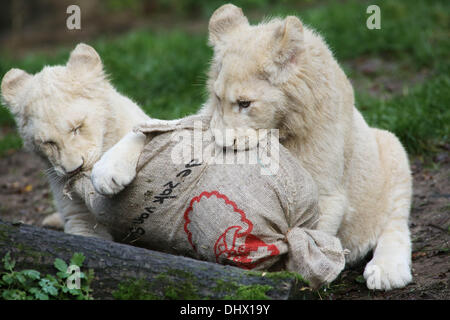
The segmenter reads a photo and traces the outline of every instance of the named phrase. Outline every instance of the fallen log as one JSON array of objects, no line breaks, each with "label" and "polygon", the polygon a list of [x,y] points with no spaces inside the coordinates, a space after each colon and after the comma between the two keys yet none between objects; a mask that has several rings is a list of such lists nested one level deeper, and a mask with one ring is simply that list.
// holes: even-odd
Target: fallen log
[{"label": "fallen log", "polygon": [[[56,231],[23,224],[12,224],[0,220],[0,258],[9,252],[16,261],[15,270],[32,269],[45,273],[55,274],[57,270],[53,266],[56,257],[68,262],[75,252],[82,252],[86,258],[83,264],[83,269],[94,269],[94,278],[91,284],[94,299],[113,299],[119,287],[123,287],[138,282],[146,286],[146,290],[158,299],[212,299],[252,297],[252,290],[257,293],[256,298],[266,297],[270,299],[314,299],[314,294],[296,274],[288,272],[256,272],[164,253],[104,240],[72,235]],[[140,299],[140,296],[130,298]]]}]

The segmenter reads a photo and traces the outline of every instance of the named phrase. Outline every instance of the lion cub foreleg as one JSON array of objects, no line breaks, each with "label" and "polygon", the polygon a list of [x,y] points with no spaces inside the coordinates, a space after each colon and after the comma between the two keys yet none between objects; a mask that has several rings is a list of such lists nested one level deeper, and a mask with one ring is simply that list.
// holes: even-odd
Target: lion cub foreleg
[{"label": "lion cub foreleg", "polygon": [[142,133],[132,131],[123,137],[123,138],[104,154],[100,160],[94,165],[91,175],[91,179],[94,187],[97,192],[103,195],[110,196],[117,194],[133,181],[136,175],[137,164],[140,156],[145,144],[146,136]]},{"label": "lion cub foreleg", "polygon": [[384,223],[381,227],[381,233],[377,240],[372,260],[367,265],[364,272],[364,275],[369,289],[387,290],[404,287],[412,281],[411,266],[411,244],[410,233],[408,225],[412,195],[412,179],[407,154],[397,137],[389,132],[377,129],[373,129],[375,133],[381,154],[380,158],[384,171],[387,182],[385,193],[387,206],[386,211],[381,213],[385,218]]}]

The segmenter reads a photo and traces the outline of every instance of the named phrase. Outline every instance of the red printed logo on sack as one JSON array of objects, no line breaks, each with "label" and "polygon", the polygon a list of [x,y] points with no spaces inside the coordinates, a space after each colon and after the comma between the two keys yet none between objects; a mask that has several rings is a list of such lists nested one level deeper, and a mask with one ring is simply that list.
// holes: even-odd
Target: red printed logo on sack
[{"label": "red printed logo on sack", "polygon": [[[193,198],[190,203],[184,214],[185,223],[184,228],[189,242],[195,251],[207,255],[209,258],[213,252],[216,262],[226,263],[230,262],[242,268],[251,269],[273,256],[279,255],[279,250],[274,244],[267,244],[259,238],[251,233],[253,229],[253,224],[246,216],[245,212],[237,207],[236,203],[230,200],[227,196],[216,191],[208,192],[204,191],[200,195]],[[212,214],[215,219],[211,220]]]}]

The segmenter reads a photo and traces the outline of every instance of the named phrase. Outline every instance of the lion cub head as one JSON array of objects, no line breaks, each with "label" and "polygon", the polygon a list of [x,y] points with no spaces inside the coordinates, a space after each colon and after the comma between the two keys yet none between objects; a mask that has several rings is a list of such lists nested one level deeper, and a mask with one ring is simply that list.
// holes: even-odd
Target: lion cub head
[{"label": "lion cub head", "polygon": [[103,151],[103,140],[106,126],[104,122],[107,117],[107,108],[105,104],[104,92],[108,89],[109,84],[104,75],[102,63],[98,54],[92,47],[80,43],[72,52],[66,66],[60,66],[44,67],[42,71],[32,76],[21,69],[12,69],[5,74],[1,83],[2,97],[5,103],[13,114],[26,148],[34,151],[49,161],[59,176],[71,176],[85,169],[90,169],[100,157]]},{"label": "lion cub head", "polygon": [[[284,19],[277,18],[251,26],[240,8],[228,3],[216,10],[209,21],[209,43],[215,49],[208,77],[209,98],[204,108],[212,113],[211,128],[217,131],[233,128],[234,143],[249,129],[279,129],[280,138],[285,139],[300,127],[308,125],[309,115],[307,111],[316,105],[321,98],[319,84],[327,81],[326,65],[322,66],[320,62],[333,60],[331,53],[320,37],[305,27],[297,17],[289,16]],[[226,138],[225,144],[232,144],[233,140]],[[324,77],[319,82],[316,77]],[[221,141],[215,140],[220,145]]]}]

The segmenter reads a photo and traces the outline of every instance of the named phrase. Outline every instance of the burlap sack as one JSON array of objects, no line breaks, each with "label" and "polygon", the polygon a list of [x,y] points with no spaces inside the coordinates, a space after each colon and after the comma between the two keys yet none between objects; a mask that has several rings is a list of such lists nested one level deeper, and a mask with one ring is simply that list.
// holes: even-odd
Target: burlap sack
[{"label": "burlap sack", "polygon": [[[213,164],[210,146],[215,145],[206,120],[198,115],[180,121],[148,123],[136,129],[151,137],[139,160],[137,177],[129,187],[112,198],[104,197],[96,193],[89,179],[83,178],[74,183],[75,191],[85,200],[88,207],[96,216],[98,221],[108,227],[116,240],[170,253],[256,270],[274,270],[285,269],[300,273],[314,287],[333,281],[344,267],[344,254],[339,240],[320,231],[313,230],[318,219],[317,190],[311,177],[283,147],[279,146],[278,168],[275,174],[262,174],[264,167],[261,163],[251,164]],[[194,147],[192,136],[194,126],[203,126],[200,151],[210,150],[200,160],[192,158],[176,165],[174,158],[182,151],[198,149],[198,144]],[[226,155],[234,159],[243,151],[235,152],[231,151],[215,157]]]}]

